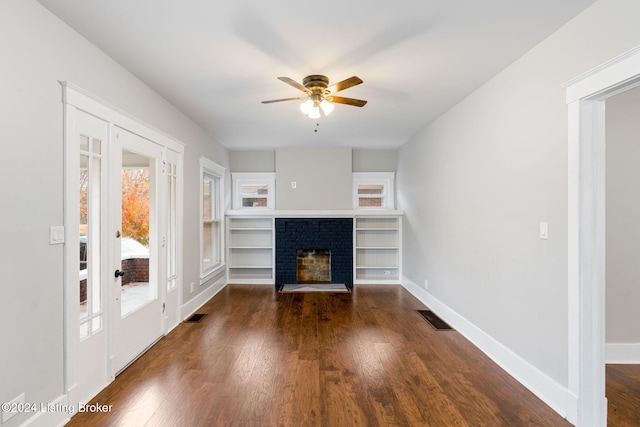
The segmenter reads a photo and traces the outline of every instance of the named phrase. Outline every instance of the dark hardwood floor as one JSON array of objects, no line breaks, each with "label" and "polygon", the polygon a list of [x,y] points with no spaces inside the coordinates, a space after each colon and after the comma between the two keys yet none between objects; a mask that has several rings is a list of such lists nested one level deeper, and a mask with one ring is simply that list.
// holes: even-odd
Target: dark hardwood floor
[{"label": "dark hardwood floor", "polygon": [[400,286],[356,286],[353,293],[297,293],[277,294],[268,286],[229,285],[197,312],[208,314],[200,323],[182,323],[121,374],[92,403],[112,405],[112,412],[104,414],[81,413],[73,417],[68,426],[435,426],[566,426],[570,425],[455,331],[435,331],[415,310],[426,307]]},{"label": "dark hardwood floor", "polygon": [[640,365],[607,365],[606,370],[606,393],[608,401],[608,427],[636,427],[640,426]]}]

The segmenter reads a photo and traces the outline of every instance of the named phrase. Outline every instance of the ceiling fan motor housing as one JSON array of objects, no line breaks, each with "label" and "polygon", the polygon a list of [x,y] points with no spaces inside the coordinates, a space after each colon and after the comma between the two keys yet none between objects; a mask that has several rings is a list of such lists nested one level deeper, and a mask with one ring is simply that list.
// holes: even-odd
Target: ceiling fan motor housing
[{"label": "ceiling fan motor housing", "polygon": [[328,87],[329,81],[327,77],[323,75],[309,75],[303,79],[303,86],[311,91],[318,90],[321,92]]}]

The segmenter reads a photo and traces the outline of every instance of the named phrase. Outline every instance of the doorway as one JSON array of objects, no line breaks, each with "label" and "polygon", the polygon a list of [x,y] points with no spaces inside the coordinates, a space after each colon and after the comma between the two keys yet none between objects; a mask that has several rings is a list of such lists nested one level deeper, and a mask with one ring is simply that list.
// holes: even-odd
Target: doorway
[{"label": "doorway", "polygon": [[605,164],[605,99],[640,85],[640,48],[636,48],[567,84],[566,88],[569,126],[568,151],[569,156],[568,221],[569,347],[569,389],[575,397],[576,426],[607,426],[607,403],[605,395]]},{"label": "doorway", "polygon": [[640,248],[637,243],[640,239],[640,200],[637,196],[640,185],[640,123],[640,88],[634,88],[606,99],[606,225],[605,334],[606,390],[608,408],[608,421],[610,425],[640,425],[640,414],[634,409],[640,406],[640,321],[637,305],[640,300],[640,273],[637,268],[637,261],[640,257]]},{"label": "doorway", "polygon": [[179,237],[182,212],[181,193],[183,146],[112,108],[101,101],[71,85],[63,82],[65,118],[65,327],[65,389],[71,405],[86,402],[98,393],[119,373],[156,341],[179,323],[181,282],[181,241]]},{"label": "doorway", "polygon": [[111,173],[113,182],[112,202],[113,246],[112,268],[114,272],[112,305],[113,333],[112,357],[113,369],[116,375],[162,335],[163,307],[159,290],[158,247],[159,235],[158,220],[159,186],[158,173],[162,155],[162,147],[124,129],[116,128],[111,159],[112,163]]}]

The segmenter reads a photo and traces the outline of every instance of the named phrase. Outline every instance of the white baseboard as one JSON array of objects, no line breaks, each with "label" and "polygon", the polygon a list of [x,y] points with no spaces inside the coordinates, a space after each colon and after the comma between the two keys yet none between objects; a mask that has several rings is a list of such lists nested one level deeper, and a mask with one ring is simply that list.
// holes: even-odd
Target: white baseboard
[{"label": "white baseboard", "polygon": [[607,343],[605,346],[605,360],[607,364],[640,364],[640,343]]},{"label": "white baseboard", "polygon": [[220,279],[215,282],[195,297],[186,303],[181,306],[181,319],[185,320],[194,313],[215,295],[227,285],[226,275],[223,275]]},{"label": "white baseboard", "polygon": [[21,427],[39,427],[64,426],[77,411],[77,405],[73,405],[69,404],[67,395],[62,395],[46,405],[42,405],[42,410],[36,413],[21,425]]},{"label": "white baseboard", "polygon": [[407,290],[482,351],[491,359],[560,415],[575,425],[577,421],[577,398],[565,387],[560,384],[519,356],[436,298],[425,289],[417,285],[408,278],[403,277],[402,284]]}]

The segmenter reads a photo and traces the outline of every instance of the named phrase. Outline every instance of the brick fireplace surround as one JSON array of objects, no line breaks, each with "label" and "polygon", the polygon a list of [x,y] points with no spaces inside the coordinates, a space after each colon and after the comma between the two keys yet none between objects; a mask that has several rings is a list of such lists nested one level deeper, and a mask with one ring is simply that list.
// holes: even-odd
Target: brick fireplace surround
[{"label": "brick fireplace surround", "polygon": [[278,290],[285,284],[297,284],[296,270],[298,249],[314,249],[329,250],[331,254],[331,283],[338,283],[345,284],[350,290],[353,286],[353,218],[275,218],[275,285]]}]

